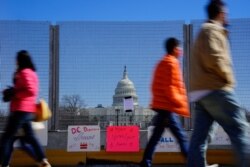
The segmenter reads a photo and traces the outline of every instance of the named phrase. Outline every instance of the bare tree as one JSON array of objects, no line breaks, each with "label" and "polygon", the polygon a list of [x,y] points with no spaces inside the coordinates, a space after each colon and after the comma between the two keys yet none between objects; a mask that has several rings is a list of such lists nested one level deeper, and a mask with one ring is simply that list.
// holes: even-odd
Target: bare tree
[{"label": "bare tree", "polygon": [[60,108],[62,108],[60,109],[69,113],[73,113],[78,114],[84,109],[85,109],[87,105],[86,105],[84,100],[82,99],[81,99],[80,95],[64,95],[62,98]]}]

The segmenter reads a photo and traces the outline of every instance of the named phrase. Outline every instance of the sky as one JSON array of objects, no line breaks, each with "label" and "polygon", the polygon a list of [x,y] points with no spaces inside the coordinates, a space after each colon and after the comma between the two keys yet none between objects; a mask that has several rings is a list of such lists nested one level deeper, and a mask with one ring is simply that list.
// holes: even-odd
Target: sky
[{"label": "sky", "polygon": [[[84,25],[78,24],[79,27],[70,24],[64,25],[63,21],[169,21],[184,20],[187,24],[192,20],[202,20],[206,18],[204,7],[209,0],[125,0],[0,0],[0,20],[16,20],[47,21],[53,24],[59,24],[60,28],[64,35],[67,35],[68,30],[72,31],[63,40],[61,38],[61,43],[63,43],[61,51],[61,56],[71,54],[74,49],[70,50],[71,47],[77,47],[79,42],[79,48],[82,48],[82,37],[80,42],[75,40],[77,38],[72,38],[75,29],[80,27],[87,28]],[[130,78],[135,84],[137,91],[142,87],[137,80],[135,73],[145,74],[140,71],[139,65],[135,61],[130,64],[112,64],[117,71],[107,69],[108,75],[102,71],[95,70],[97,74],[101,74],[98,81],[100,82],[110,74],[110,71],[114,72],[112,80],[112,86],[109,91],[106,92],[109,103],[110,106],[117,82],[121,79],[124,65],[128,65],[128,73]],[[250,18],[250,12],[249,8],[250,4],[250,0],[225,0],[229,9],[229,18]],[[109,54],[114,53],[114,58],[121,53],[125,55],[120,55],[120,56],[124,62],[130,62],[129,58],[126,58],[126,54],[131,54],[131,50],[125,53],[120,45],[116,51],[112,47]],[[160,47],[159,41],[151,41],[155,46],[159,46],[158,48],[149,48],[146,52],[151,53],[147,56],[150,57],[156,53],[161,53],[159,47]],[[105,94],[105,91],[96,91],[96,88],[89,88],[92,92],[92,97],[97,97],[101,94]],[[243,54],[239,48],[235,55],[240,54],[248,58],[248,45]],[[139,44],[137,39],[134,43],[118,40],[116,43],[125,42],[127,46]],[[131,34],[121,34],[122,39],[126,39],[128,37],[134,39],[135,35]],[[145,62],[141,63],[141,66],[149,67],[148,63],[152,60],[148,58]],[[91,34],[83,31],[81,37],[88,35],[92,35],[90,39],[97,34],[95,33]],[[101,33],[105,38],[109,32],[106,29],[103,33],[100,29],[97,33]],[[168,24],[165,28],[160,25],[163,34],[168,32]],[[101,90],[105,90],[108,88],[104,84],[100,84],[99,89]],[[120,38],[120,33],[117,35],[110,31],[116,39]],[[106,49],[104,45],[100,45],[105,48],[98,48],[97,53]],[[76,55],[76,58],[71,60],[76,62],[80,62]],[[99,53],[96,55],[99,56],[101,61],[105,61]],[[87,73],[85,69],[79,66],[83,73]],[[68,87],[72,87],[72,83],[69,79]],[[128,29],[132,27],[127,25],[128,33],[133,32]],[[139,54],[145,56],[145,54],[139,49]],[[150,82],[149,78],[145,83],[147,86]],[[139,32],[134,32],[137,35],[144,32],[137,31]],[[67,45],[67,43],[75,43],[75,45]],[[96,106],[99,102],[95,102],[92,106]],[[243,94],[247,92],[244,86]],[[86,44],[91,44],[90,41],[86,41]],[[176,34],[175,32],[171,32],[173,28],[170,28],[170,32]],[[146,71],[149,76],[151,71]],[[152,32],[153,36],[158,36]],[[105,44],[110,45],[105,40]],[[83,87],[80,83],[78,87]],[[241,78],[250,78],[242,76]],[[243,101],[248,101],[248,98],[247,98]],[[150,47],[154,46],[149,43]],[[84,77],[90,79],[92,77]],[[142,94],[139,98],[143,98]],[[145,29],[146,33],[149,30]],[[241,36],[234,35],[240,38]],[[248,97],[248,94],[243,97]],[[87,62],[90,66],[92,64]],[[70,25],[69,29],[66,28]],[[82,52],[80,49],[79,54]],[[139,70],[133,70],[137,68]],[[82,93],[86,95],[86,92]],[[161,54],[158,55],[160,58]],[[90,27],[92,27],[90,22]]]},{"label": "sky", "polygon": [[[148,21],[171,20],[184,20],[188,23],[192,19],[204,19],[206,16],[204,10],[204,5],[209,1],[205,0],[0,0],[0,20],[30,20],[49,21],[53,23],[60,21],[66,21],[70,20],[77,21],[81,20],[82,21]],[[229,9],[229,18],[250,18],[250,12],[249,8],[250,4],[250,0],[225,0]]]}]

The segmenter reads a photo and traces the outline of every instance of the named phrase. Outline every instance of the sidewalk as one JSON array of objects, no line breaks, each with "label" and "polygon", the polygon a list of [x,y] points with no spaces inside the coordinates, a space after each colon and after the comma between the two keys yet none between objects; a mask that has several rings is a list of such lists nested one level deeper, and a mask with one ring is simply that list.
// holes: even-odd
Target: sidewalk
[{"label": "sidewalk", "polygon": [[[84,165],[78,166],[80,165],[74,166],[52,166],[55,167],[139,167],[139,165],[127,164],[112,164],[114,165],[110,164],[99,164],[97,165]],[[185,167],[185,165],[175,165],[171,164],[173,165],[161,164],[163,165],[154,165],[151,167]],[[218,167],[234,167],[232,166],[218,165],[220,166]]]},{"label": "sidewalk", "polygon": [[[100,160],[96,159],[89,159],[87,162],[87,164],[82,163],[84,162],[79,162],[78,164],[74,165],[52,165],[52,167],[140,167],[139,164],[133,162],[119,161]],[[185,164],[156,164],[151,167],[185,167]],[[219,165],[219,167],[232,167],[234,166],[226,165]],[[28,165],[30,166],[17,166],[20,167],[35,167],[37,166],[32,166]]]},{"label": "sidewalk", "polygon": [[[68,165],[66,166],[62,165],[58,166],[54,166],[54,165],[51,167],[139,167],[139,165],[133,164],[91,164],[89,165],[82,165],[68,166]],[[185,165],[175,164],[177,165],[171,164],[172,165],[165,164],[161,164],[163,165],[154,165],[151,167],[185,167]],[[219,165],[219,167],[232,167],[234,166],[223,165]],[[38,167],[36,166],[18,166],[21,167]]]}]

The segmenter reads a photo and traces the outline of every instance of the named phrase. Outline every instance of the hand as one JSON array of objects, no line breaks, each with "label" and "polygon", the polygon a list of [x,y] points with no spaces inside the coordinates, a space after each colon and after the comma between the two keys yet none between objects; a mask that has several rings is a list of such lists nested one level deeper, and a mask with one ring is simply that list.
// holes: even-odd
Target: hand
[{"label": "hand", "polygon": [[14,87],[10,86],[7,87],[9,88],[7,88],[2,91],[3,97],[3,99],[1,99],[5,102],[7,102],[11,101],[11,100],[14,95]]}]

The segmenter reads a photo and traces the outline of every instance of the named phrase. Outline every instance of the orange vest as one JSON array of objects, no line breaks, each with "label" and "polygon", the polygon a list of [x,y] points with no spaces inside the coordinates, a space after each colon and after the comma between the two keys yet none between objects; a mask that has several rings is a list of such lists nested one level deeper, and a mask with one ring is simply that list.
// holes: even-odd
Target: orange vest
[{"label": "orange vest", "polygon": [[174,112],[182,116],[189,117],[190,117],[189,107],[187,98],[186,91],[179,65],[178,59],[171,55],[167,55],[163,57],[163,58],[157,65],[155,70],[154,73],[153,77],[151,91],[152,89],[152,97],[151,108],[154,109],[168,110],[169,111]]}]

